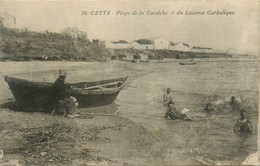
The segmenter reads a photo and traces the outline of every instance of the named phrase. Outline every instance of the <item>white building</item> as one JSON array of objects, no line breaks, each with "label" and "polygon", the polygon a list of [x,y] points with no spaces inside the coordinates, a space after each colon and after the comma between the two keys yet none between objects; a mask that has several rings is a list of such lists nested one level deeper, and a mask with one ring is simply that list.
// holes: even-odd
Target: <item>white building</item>
[{"label": "white building", "polygon": [[140,39],[135,41],[131,43],[131,48],[139,49],[150,50],[157,50],[170,49],[171,43],[167,40],[163,38],[157,38],[153,39]]},{"label": "white building", "polygon": [[129,48],[138,49],[149,50],[153,49],[154,45],[153,47],[153,44],[145,43],[140,43],[136,41],[132,42],[131,41]]},{"label": "white building", "polygon": [[153,39],[154,44],[154,48],[155,50],[170,49],[171,45],[171,43],[167,40],[163,38],[155,38],[157,39]]},{"label": "white building", "polygon": [[16,26],[16,17],[13,16],[6,13],[0,12],[0,26],[8,27],[11,28],[15,28]]},{"label": "white building", "polygon": [[127,48],[143,50],[172,50],[186,52],[191,52],[189,51],[196,52],[213,52],[213,49],[205,47],[192,47],[185,43],[174,43],[169,41],[165,39],[160,37],[161,38],[149,39],[142,39],[136,40],[130,43],[124,40],[115,41],[113,42],[109,41],[105,41],[105,46],[106,48],[119,49],[127,49]]},{"label": "white building", "polygon": [[144,50],[155,50],[169,49],[171,48],[171,44],[168,40],[161,38],[157,38],[153,39],[142,39],[136,40],[130,43],[127,42],[123,40],[118,41],[114,42],[108,41],[105,42],[105,47],[107,48],[120,49],[124,49],[128,48]]},{"label": "white building", "polygon": [[191,51],[191,50],[188,44],[184,43],[171,43],[170,50],[182,51],[185,52]]},{"label": "white building", "polygon": [[62,34],[66,36],[70,36],[74,38],[87,38],[87,33],[79,30],[78,27],[68,27],[62,30]]}]

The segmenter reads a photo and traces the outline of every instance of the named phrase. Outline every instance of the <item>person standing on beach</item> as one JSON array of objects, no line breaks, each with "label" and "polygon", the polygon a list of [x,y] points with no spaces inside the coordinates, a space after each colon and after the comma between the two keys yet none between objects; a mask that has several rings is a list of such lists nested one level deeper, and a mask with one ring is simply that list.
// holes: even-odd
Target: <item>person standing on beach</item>
[{"label": "person standing on beach", "polygon": [[80,115],[76,114],[76,107],[74,102],[73,97],[69,96],[66,92],[66,89],[72,88],[70,86],[66,86],[65,83],[65,79],[67,74],[66,71],[60,70],[59,72],[59,76],[57,80],[55,82],[52,87],[52,96],[55,103],[56,108],[57,107],[62,103],[59,102],[63,102],[64,103],[63,105],[66,111],[67,115],[67,117],[73,118],[78,116]]},{"label": "person standing on beach", "polygon": [[166,92],[163,97],[163,101],[167,106],[170,102],[174,103],[174,102],[171,92],[171,88],[167,88],[167,92]]}]

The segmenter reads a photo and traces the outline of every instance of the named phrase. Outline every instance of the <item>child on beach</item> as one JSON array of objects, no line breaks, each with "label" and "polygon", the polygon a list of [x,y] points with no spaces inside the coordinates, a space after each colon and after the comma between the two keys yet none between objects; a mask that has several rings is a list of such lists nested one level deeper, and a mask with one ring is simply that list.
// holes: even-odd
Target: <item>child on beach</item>
[{"label": "child on beach", "polygon": [[167,92],[166,92],[163,97],[163,101],[167,106],[170,102],[174,103],[174,102],[171,92],[171,88],[167,88]]},{"label": "child on beach", "polygon": [[253,131],[254,126],[253,125],[247,117],[246,119],[247,111],[245,110],[241,110],[240,114],[240,118],[241,119],[237,120],[237,122],[234,127],[234,132],[239,132],[252,133]]}]

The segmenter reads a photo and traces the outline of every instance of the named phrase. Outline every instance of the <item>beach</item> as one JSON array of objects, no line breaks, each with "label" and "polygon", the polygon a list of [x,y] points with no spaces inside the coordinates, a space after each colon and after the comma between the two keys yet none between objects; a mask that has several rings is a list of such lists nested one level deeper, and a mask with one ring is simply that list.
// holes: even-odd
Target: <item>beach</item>
[{"label": "beach", "polygon": [[[0,115],[1,119],[0,124],[0,150],[3,150],[4,154],[1,164],[18,160],[21,165],[181,165],[193,165],[210,164],[237,165],[242,163],[247,156],[257,151],[258,119],[258,77],[259,69],[257,60],[237,60],[231,59],[195,59],[198,64],[191,66],[181,66],[177,61],[164,61],[160,63],[156,61],[148,63],[134,63],[118,61],[110,61],[105,63],[93,62],[57,62],[53,61],[1,62],[0,85],[0,101],[1,107]],[[4,76],[8,75],[35,81],[54,82],[58,76],[58,69],[65,69],[69,74],[65,82],[71,83],[85,81],[101,80],[129,76],[127,83],[113,103],[107,106],[92,108],[80,108],[80,112],[88,116],[74,119],[64,118],[59,115],[52,116],[46,113],[12,111],[7,104],[14,101],[12,94],[4,80]],[[229,109],[228,104],[231,96],[235,96],[241,100],[243,108],[247,109],[251,121],[255,127],[255,131],[249,135],[236,135],[233,131],[234,124],[239,117],[239,112],[233,112]],[[163,118],[166,108],[163,104],[162,97],[167,87],[172,89],[177,109],[190,109],[189,113],[194,117],[194,121],[168,120]],[[223,106],[210,115],[203,111],[205,104],[213,101],[216,94],[223,102]],[[40,142],[30,142],[32,134],[40,136]],[[34,151],[30,150],[24,145],[30,145]],[[38,148],[35,143],[40,144]]]}]

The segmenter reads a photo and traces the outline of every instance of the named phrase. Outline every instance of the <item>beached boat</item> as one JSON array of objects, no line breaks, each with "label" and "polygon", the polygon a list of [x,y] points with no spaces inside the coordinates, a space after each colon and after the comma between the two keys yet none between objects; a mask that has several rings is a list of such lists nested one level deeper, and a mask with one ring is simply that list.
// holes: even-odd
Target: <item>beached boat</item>
[{"label": "beached boat", "polygon": [[179,62],[180,65],[195,65],[196,63],[197,62],[189,61],[191,62],[187,61],[182,61],[184,62]]},{"label": "beached boat", "polygon": [[[79,104],[79,107],[93,107],[106,105],[110,104],[114,101],[121,90],[124,86],[129,76],[121,78],[106,80],[90,82],[83,82],[68,84],[72,87],[66,91],[67,94],[76,98]],[[8,84],[13,94],[15,101],[18,106],[27,110],[46,110],[46,106],[49,107],[51,97],[52,89],[52,83],[40,82],[36,82],[30,81],[23,79],[5,76],[5,80]]]}]

